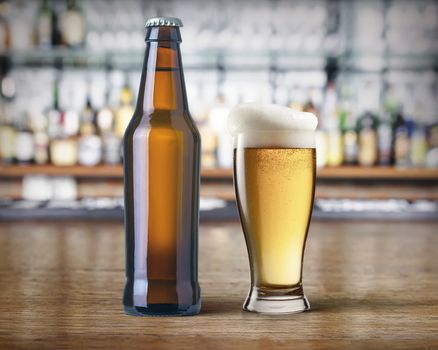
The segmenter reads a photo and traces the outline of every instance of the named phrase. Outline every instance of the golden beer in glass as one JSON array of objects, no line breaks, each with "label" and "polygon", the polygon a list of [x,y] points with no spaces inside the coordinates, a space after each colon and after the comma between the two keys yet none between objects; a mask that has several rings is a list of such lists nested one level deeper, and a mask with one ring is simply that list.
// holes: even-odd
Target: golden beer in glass
[{"label": "golden beer in glass", "polygon": [[237,107],[230,114],[230,127],[234,137],[234,181],[238,207],[249,256],[251,275],[251,287],[244,305],[244,310],[264,313],[288,313],[299,312],[309,309],[309,304],[303,292],[302,279],[303,256],[313,205],[315,183],[316,155],[314,140],[314,130],[316,126],[316,117],[308,113],[297,112],[281,106],[248,104]]}]

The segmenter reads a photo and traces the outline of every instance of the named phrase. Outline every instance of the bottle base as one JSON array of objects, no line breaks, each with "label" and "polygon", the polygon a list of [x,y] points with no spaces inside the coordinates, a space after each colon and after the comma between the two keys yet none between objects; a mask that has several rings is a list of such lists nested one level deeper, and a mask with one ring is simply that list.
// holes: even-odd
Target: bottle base
[{"label": "bottle base", "polygon": [[310,309],[310,305],[305,295],[304,295],[301,287],[290,290],[269,290],[253,287],[250,292],[243,306],[243,310],[251,312],[270,314],[290,314],[303,312]]},{"label": "bottle base", "polygon": [[191,316],[195,315],[199,313],[201,308],[201,301],[198,301],[198,303],[193,305],[166,304],[151,304],[146,307],[140,306],[124,306],[124,310],[127,315],[136,316],[150,316],[155,317],[178,316]]}]

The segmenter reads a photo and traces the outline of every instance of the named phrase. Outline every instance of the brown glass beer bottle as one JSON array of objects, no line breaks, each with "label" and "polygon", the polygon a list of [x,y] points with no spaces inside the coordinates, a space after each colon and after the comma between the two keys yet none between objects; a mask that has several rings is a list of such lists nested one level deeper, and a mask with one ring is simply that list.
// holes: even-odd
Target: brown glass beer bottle
[{"label": "brown glass beer bottle", "polygon": [[124,136],[125,223],[126,239],[126,282],[123,300],[125,312],[132,315],[193,315],[199,313],[201,303],[197,272],[198,268],[198,231],[200,136],[188,108],[180,50],[181,37],[179,27],[183,26],[178,18],[154,18],[147,21],[146,49],[136,109]]}]

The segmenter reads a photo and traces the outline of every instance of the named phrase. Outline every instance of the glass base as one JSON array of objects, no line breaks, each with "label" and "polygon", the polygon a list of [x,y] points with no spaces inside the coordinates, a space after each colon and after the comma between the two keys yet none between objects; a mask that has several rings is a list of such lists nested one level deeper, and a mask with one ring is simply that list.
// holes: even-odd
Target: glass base
[{"label": "glass base", "polygon": [[137,306],[129,307],[124,305],[124,310],[126,314],[134,316],[190,316],[195,315],[199,313],[201,308],[201,300],[197,304],[191,305],[165,304],[151,304],[146,307]]},{"label": "glass base", "polygon": [[286,314],[303,312],[310,309],[310,305],[307,299],[303,293],[302,287],[291,289],[281,289],[277,290],[261,289],[253,286],[243,306],[243,310],[253,312],[271,314]]}]

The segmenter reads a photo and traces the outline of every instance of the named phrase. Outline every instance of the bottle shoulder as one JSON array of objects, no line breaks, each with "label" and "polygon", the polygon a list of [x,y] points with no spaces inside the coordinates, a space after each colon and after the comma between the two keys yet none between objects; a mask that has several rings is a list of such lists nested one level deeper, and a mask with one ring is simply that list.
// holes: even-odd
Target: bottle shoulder
[{"label": "bottle shoulder", "polygon": [[125,138],[133,137],[134,133],[137,133],[141,130],[145,136],[149,131],[156,130],[166,130],[170,132],[182,132],[183,134],[192,135],[195,142],[200,141],[200,135],[196,124],[188,112],[163,110],[154,112],[139,114],[135,112],[125,132]]},{"label": "bottle shoulder", "polygon": [[168,110],[156,110],[154,111],[140,114],[135,111],[130,124],[132,128],[143,128],[164,127],[176,129],[185,129],[188,127],[192,129],[197,131],[197,127],[195,122],[191,116],[189,112],[182,111]]}]

